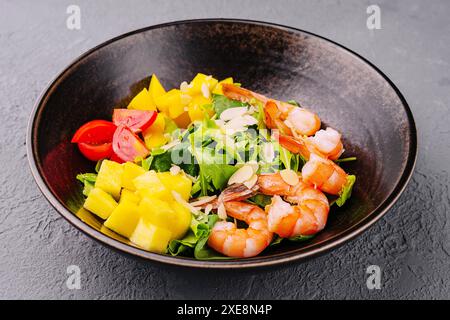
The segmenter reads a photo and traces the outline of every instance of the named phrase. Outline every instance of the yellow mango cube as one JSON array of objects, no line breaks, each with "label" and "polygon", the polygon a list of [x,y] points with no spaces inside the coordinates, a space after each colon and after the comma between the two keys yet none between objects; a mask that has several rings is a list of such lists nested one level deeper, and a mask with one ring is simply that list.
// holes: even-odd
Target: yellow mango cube
[{"label": "yellow mango cube", "polygon": [[107,219],[111,214],[118,204],[111,195],[99,188],[95,187],[90,191],[89,195],[85,201],[83,207],[103,219]]},{"label": "yellow mango cube", "polygon": [[208,96],[209,98],[209,94],[217,84],[218,80],[210,76],[200,73],[198,73],[191,82],[186,88],[185,92],[190,95],[192,96],[201,95],[205,96],[206,92],[203,91],[209,90],[208,91]]},{"label": "yellow mango cube", "polygon": [[[166,93],[161,96],[155,98],[155,102],[159,110],[163,112],[167,115],[173,118],[175,114],[180,113],[184,110],[184,107],[182,103],[181,95],[181,91],[178,89],[172,89]],[[173,115],[171,115],[172,112]]]},{"label": "yellow mango cube", "polygon": [[136,204],[138,204],[140,201],[141,200],[138,194],[137,193],[126,189],[122,189],[121,194],[119,201],[119,203],[124,202],[130,201]]},{"label": "yellow mango cube", "polygon": [[123,200],[121,199],[117,207],[113,210],[111,214],[105,222],[104,225],[115,232],[125,237],[130,238],[137,225],[139,221],[140,217],[138,210],[138,206],[135,202],[128,200]]},{"label": "yellow mango cube", "polygon": [[145,87],[144,89],[135,96],[129,104],[127,108],[129,109],[144,110],[156,110],[156,106],[153,100],[151,95]]},{"label": "yellow mango cube", "polygon": [[186,177],[184,173],[179,173],[175,175],[169,172],[158,172],[157,175],[162,184],[169,190],[175,191],[181,195],[183,199],[187,201],[190,197],[192,186],[192,181]]},{"label": "yellow mango cube", "polygon": [[122,185],[122,177],[124,169],[122,165],[116,162],[108,160],[103,160],[95,183],[95,187],[101,189],[106,192],[112,195],[115,199],[119,199],[121,189]]},{"label": "yellow mango cube", "polygon": [[234,84],[233,79],[234,78],[230,77],[219,82],[215,87],[212,92],[212,93],[217,94],[219,94],[223,95],[222,86],[220,85],[224,83],[229,84]]},{"label": "yellow mango cube", "polygon": [[161,96],[165,94],[167,92],[166,91],[155,74],[153,74],[150,81],[149,90],[151,96],[153,100],[153,102],[156,98]]},{"label": "yellow mango cube", "polygon": [[191,121],[201,121],[205,118],[206,114],[209,118],[210,117],[214,114],[214,110],[211,108],[206,108],[203,106],[209,105],[213,102],[211,98],[206,98],[202,95],[197,95],[192,99],[188,106],[188,113]]},{"label": "yellow mango cube", "polygon": [[158,113],[155,122],[149,127],[145,130],[143,132],[144,137],[146,134],[155,133],[160,133],[164,132],[166,120],[165,121],[166,118],[164,114],[162,113]]},{"label": "yellow mango cube", "polygon": [[151,150],[151,149],[159,147],[167,143],[168,140],[166,136],[162,133],[157,132],[155,133],[148,133],[145,135],[144,136],[144,142],[147,148]]},{"label": "yellow mango cube", "polygon": [[135,191],[136,189],[134,185],[133,180],[137,177],[145,173],[146,171],[140,166],[134,163],[130,162],[127,162],[123,164],[122,185],[122,187],[132,191]]},{"label": "yellow mango cube", "polygon": [[149,251],[159,253],[164,253],[173,234],[168,230],[154,225],[144,219],[141,218],[138,223],[133,233],[130,238],[130,241],[142,248]]},{"label": "yellow mango cube", "polygon": [[165,228],[171,231],[177,220],[177,213],[171,206],[168,202],[157,198],[153,196],[146,196],[148,197],[143,197],[138,207],[138,211],[141,217],[153,224],[157,226]]},{"label": "yellow mango cube", "polygon": [[176,218],[170,230],[172,231],[172,239],[181,239],[185,235],[189,228],[191,223],[192,215],[190,211],[186,207],[179,203],[175,201],[171,202],[172,209],[176,212]]},{"label": "yellow mango cube", "polygon": [[173,120],[178,127],[181,128],[187,128],[189,125],[191,121],[189,115],[187,111],[186,111],[181,114],[181,115],[174,119]]},{"label": "yellow mango cube", "polygon": [[159,198],[164,199],[170,199],[172,198],[170,190],[166,188],[159,178],[156,172],[152,170],[153,171],[149,171],[134,179],[133,182],[137,190],[138,195],[142,198],[150,196]]}]

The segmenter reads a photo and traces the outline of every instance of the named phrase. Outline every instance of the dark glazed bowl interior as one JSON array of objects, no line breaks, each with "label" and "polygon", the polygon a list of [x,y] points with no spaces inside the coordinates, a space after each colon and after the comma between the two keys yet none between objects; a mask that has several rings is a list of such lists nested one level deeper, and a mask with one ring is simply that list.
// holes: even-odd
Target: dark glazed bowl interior
[{"label": "dark glazed bowl interior", "polygon": [[[103,243],[125,252],[151,260],[185,266],[230,268],[269,265],[308,257],[332,248],[360,233],[384,214],[402,192],[413,170],[417,150],[415,125],[407,104],[393,84],[377,69],[358,55],[330,41],[303,31],[265,23],[233,20],[194,20],[161,25],[136,31],[111,40],[95,48],[79,58],[59,75],[43,94],[36,106],[30,122],[27,144],[31,168],[36,181],[46,197],[59,212],[76,227]],[[103,228],[100,220],[81,208],[83,202],[82,187],[75,177],[78,173],[94,171],[94,164],[83,157],[69,140],[77,128],[89,120],[98,119],[110,119],[114,107],[125,107],[133,95],[148,85],[150,75],[156,72],[166,89],[176,87],[183,81],[191,79],[198,71],[221,78],[231,76],[248,88],[282,100],[294,99],[318,113],[325,126],[330,126],[342,132],[346,151],[345,155],[358,157],[358,161],[345,164],[344,168],[358,177],[351,200],[342,208],[333,207],[325,230],[308,242],[300,244],[288,244],[267,250],[260,256],[243,260],[205,261],[149,253],[133,246],[120,236]]]}]

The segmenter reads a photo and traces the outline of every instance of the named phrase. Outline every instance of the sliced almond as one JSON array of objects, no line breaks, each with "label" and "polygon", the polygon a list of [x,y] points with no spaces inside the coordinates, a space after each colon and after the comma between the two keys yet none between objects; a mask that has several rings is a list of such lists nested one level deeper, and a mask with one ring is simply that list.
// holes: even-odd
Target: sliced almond
[{"label": "sliced almond", "polygon": [[172,166],[169,171],[171,175],[178,175],[176,174],[180,173],[181,169],[180,167],[176,165],[172,165]]},{"label": "sliced almond", "polygon": [[201,86],[201,91],[203,96],[207,99],[211,98],[210,97],[210,94],[209,87],[207,83],[203,83]]},{"label": "sliced almond", "polygon": [[233,119],[238,118],[244,115],[247,111],[247,107],[237,107],[233,108],[230,108],[223,111],[220,116],[220,119],[224,121],[228,121]]},{"label": "sliced almond", "polygon": [[256,184],[257,180],[258,179],[256,174],[254,174],[251,178],[243,183],[248,189],[250,189]]},{"label": "sliced almond", "polygon": [[215,195],[212,196],[207,196],[198,198],[196,201],[189,203],[193,206],[200,206],[204,204],[210,203],[212,201],[218,197]]},{"label": "sliced almond", "polygon": [[288,184],[292,186],[294,186],[298,184],[299,182],[299,178],[296,172],[290,169],[285,169],[279,172],[283,180]]},{"label": "sliced almond", "polygon": [[200,209],[193,206],[183,199],[181,195],[175,191],[172,190],[172,195],[176,201],[185,207],[193,214],[197,216],[199,216],[203,213],[199,210]]},{"label": "sliced almond", "polygon": [[235,183],[243,183],[248,180],[254,175],[253,168],[249,165],[244,165],[244,166],[237,170],[230,178],[227,185],[231,185]]},{"label": "sliced almond", "polygon": [[184,92],[188,90],[189,88],[189,84],[185,81],[183,81],[180,85],[180,91]]},{"label": "sliced almond", "polygon": [[245,125],[248,126],[254,125],[258,123],[258,120],[252,116],[250,115],[246,115],[242,116],[242,119]]},{"label": "sliced almond", "polygon": [[254,174],[256,174],[259,168],[259,164],[255,161],[253,160],[248,162],[245,164],[251,166]]},{"label": "sliced almond", "polygon": [[225,207],[223,203],[221,203],[223,202],[219,203],[217,212],[220,219],[225,220],[227,219],[227,215]]}]

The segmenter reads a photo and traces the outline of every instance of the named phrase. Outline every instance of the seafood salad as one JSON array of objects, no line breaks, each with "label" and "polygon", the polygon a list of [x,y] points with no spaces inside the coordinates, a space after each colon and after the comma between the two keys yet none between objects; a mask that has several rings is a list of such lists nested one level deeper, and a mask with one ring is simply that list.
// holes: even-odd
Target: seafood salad
[{"label": "seafood salad", "polygon": [[84,204],[82,210],[87,210],[102,220],[104,232],[115,232],[131,244],[151,252],[202,259],[221,259],[254,257],[286,241],[305,242],[324,229],[332,206],[343,206],[350,197],[356,178],[341,168],[340,163],[357,160],[353,157],[341,158],[344,150],[340,132],[332,127],[323,128],[319,116],[296,101],[280,101],[246,89],[230,78],[219,81],[212,76],[199,73],[189,82],[184,82],[177,88],[166,91],[156,75],[152,75],[149,85],[133,97],[126,108],[115,108],[112,113],[112,120],[97,119],[87,122],[76,131],[72,139],[83,156],[93,162],[92,173],[79,173],[76,178],[83,184]]}]

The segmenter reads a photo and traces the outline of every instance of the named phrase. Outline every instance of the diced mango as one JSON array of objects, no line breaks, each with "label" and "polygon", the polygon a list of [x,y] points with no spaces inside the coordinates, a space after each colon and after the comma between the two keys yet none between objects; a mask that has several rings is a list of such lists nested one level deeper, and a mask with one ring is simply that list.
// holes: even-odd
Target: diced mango
[{"label": "diced mango", "polygon": [[95,184],[95,188],[99,188],[108,193],[112,195],[115,199],[119,199],[121,189],[122,185],[122,177],[124,169],[123,169],[122,165],[116,162],[108,160],[104,160],[101,165]]},{"label": "diced mango", "polygon": [[174,200],[171,204],[172,209],[176,212],[177,217],[173,224],[172,228],[170,229],[172,232],[172,238],[175,239],[181,239],[185,235],[188,230],[190,226],[192,215],[191,213],[186,207],[179,203],[175,201]]},{"label": "diced mango", "polygon": [[177,217],[177,213],[172,207],[168,201],[165,201],[153,196],[148,196],[143,198],[142,199],[138,207],[138,211],[141,217],[155,225],[161,227],[171,230],[176,225]]},{"label": "diced mango", "polygon": [[172,234],[169,230],[156,226],[145,220],[141,218],[138,223],[136,228],[130,238],[131,242],[146,250],[159,253],[164,253],[170,240],[171,240]]},{"label": "diced mango", "polygon": [[168,140],[164,134],[165,133],[161,133],[157,132],[158,133],[148,133],[145,135],[144,136],[144,141],[147,148],[150,149],[156,148],[161,146],[167,143]]},{"label": "diced mango", "polygon": [[167,116],[164,116],[165,122],[164,134],[165,133],[171,133],[177,129],[178,129],[178,127],[174,120],[173,120]]},{"label": "diced mango", "polygon": [[233,84],[233,80],[232,76],[221,81],[217,84],[212,92],[212,93],[216,94],[220,94],[223,95],[222,86],[220,85],[224,83],[229,84]]},{"label": "diced mango", "polygon": [[129,238],[132,234],[136,227],[139,221],[140,217],[138,210],[138,205],[132,201],[128,200],[123,200],[121,199],[117,207],[113,210],[111,214],[105,222],[104,225],[110,229],[123,236]]},{"label": "diced mango", "polygon": [[159,178],[156,172],[152,170],[153,171],[149,171],[134,179],[133,182],[137,190],[138,195],[142,198],[150,196],[155,197],[162,199],[170,199],[172,198],[170,190],[165,187],[165,186]]},{"label": "diced mango", "polygon": [[95,187],[90,192],[83,206],[86,209],[103,219],[107,219],[113,211],[118,205],[112,196],[99,188]]},{"label": "diced mango", "polygon": [[150,81],[149,90],[151,96],[153,100],[153,102],[156,98],[161,96],[165,94],[167,92],[166,91],[155,74],[153,74]]},{"label": "diced mango", "polygon": [[187,128],[189,125],[191,121],[189,115],[187,111],[185,112],[184,112],[179,116],[177,118],[173,119],[176,124],[179,128]]},{"label": "diced mango", "polygon": [[158,132],[159,133],[164,132],[166,120],[166,116],[162,113],[158,113],[157,117],[154,123],[149,127],[145,130],[143,132],[144,137],[146,134]]},{"label": "diced mango", "polygon": [[129,104],[127,108],[129,109],[146,110],[156,110],[156,106],[153,100],[151,95],[145,87],[144,89],[135,96]]},{"label": "diced mango", "polygon": [[191,82],[189,86],[186,89],[186,93],[192,96],[199,95],[205,95],[203,91],[204,90],[206,89],[201,88],[205,85],[206,88],[210,93],[219,81],[211,76],[210,76],[200,73],[198,73]]},{"label": "diced mango", "polygon": [[156,174],[161,182],[167,189],[175,191],[181,195],[186,201],[189,199],[192,187],[192,181],[186,177],[184,173],[179,173],[174,175],[169,172],[161,172]]},{"label": "diced mango", "polygon": [[122,189],[121,194],[119,201],[119,203],[124,202],[130,201],[136,204],[138,204],[140,201],[141,200],[139,195],[135,192],[126,189]]},{"label": "diced mango", "polygon": [[131,162],[127,162],[123,164],[122,185],[122,187],[132,191],[136,190],[133,181],[135,178],[145,173],[146,172],[142,167],[137,165],[137,164]]},{"label": "diced mango", "polygon": [[[172,89],[166,93],[161,96],[155,98],[155,102],[159,110],[170,116],[172,118],[174,117],[170,115],[171,112],[175,114],[181,110],[181,113],[184,109],[184,106],[182,105],[181,92],[179,89]],[[172,109],[173,109],[173,111],[168,111]]]},{"label": "diced mango", "polygon": [[196,95],[191,101],[188,106],[188,113],[191,121],[202,121],[205,117],[206,114],[210,117],[214,114],[214,110],[211,108],[206,108],[205,106],[209,105],[213,102],[211,98],[206,98],[202,95]]}]

